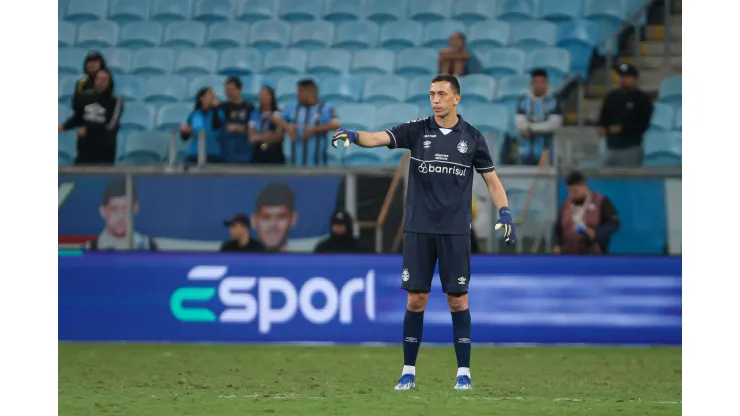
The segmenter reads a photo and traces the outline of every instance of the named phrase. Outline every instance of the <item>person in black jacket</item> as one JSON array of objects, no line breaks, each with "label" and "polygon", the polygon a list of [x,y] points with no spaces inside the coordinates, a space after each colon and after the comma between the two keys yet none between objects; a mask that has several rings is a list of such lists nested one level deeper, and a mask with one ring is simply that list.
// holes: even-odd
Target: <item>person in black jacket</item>
[{"label": "person in black jacket", "polygon": [[95,76],[94,89],[86,91],[80,94],[75,103],[72,114],[66,122],[59,126],[59,133],[74,128],[78,128],[77,148],[77,155],[76,164],[114,164],[116,154],[116,143],[120,120],[122,114],[124,110],[124,104],[121,98],[114,94],[114,81],[111,74],[106,70],[99,70]]},{"label": "person in black jacket", "polygon": [[256,239],[250,236],[250,223],[247,215],[240,213],[236,213],[231,220],[224,221],[224,225],[229,227],[230,239],[221,245],[220,252],[266,252],[266,247]]},{"label": "person in black jacket", "polygon": [[74,107],[74,104],[80,94],[85,91],[94,89],[94,84],[95,74],[102,69],[107,69],[104,57],[98,51],[90,51],[84,61],[83,71],[85,74],[76,84],[72,100],[72,104]]},{"label": "person in black jacket", "polygon": [[331,234],[329,238],[323,240],[316,245],[314,253],[356,253],[362,252],[359,242],[353,235],[353,227],[354,221],[347,211],[339,210],[333,213],[331,220]]}]

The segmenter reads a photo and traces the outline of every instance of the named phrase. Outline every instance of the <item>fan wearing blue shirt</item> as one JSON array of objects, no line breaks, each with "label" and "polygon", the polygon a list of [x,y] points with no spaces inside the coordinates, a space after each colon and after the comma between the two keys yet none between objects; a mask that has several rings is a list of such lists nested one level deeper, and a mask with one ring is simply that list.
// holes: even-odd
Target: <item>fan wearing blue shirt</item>
[{"label": "fan wearing blue shirt", "polygon": [[298,82],[297,87],[297,101],[283,109],[282,113],[276,113],[274,118],[275,124],[286,132],[291,141],[290,164],[297,166],[322,166],[327,164],[327,150],[330,142],[329,133],[339,128],[340,124],[334,108],[330,104],[320,101],[318,97],[318,88],[315,82],[309,78]]},{"label": "fan wearing blue shirt", "polygon": [[[219,109],[219,103],[212,89],[204,87],[198,91],[194,110],[189,115],[186,123],[180,126],[180,131],[182,139],[186,141],[190,140],[186,160],[189,163],[197,163],[198,159],[198,137],[203,131],[206,139],[206,159],[207,163],[216,163],[223,162],[223,157],[221,151],[221,147],[218,136],[224,125],[226,118],[223,110]],[[194,136],[195,140],[190,139]]]},{"label": "fan wearing blue shirt", "polygon": [[520,163],[527,165],[538,165],[545,150],[548,150],[549,164],[553,164],[553,144],[555,132],[563,125],[563,114],[561,102],[555,95],[548,93],[549,86],[546,69],[534,69],[531,74],[531,91],[521,97],[518,104],[515,122],[521,136],[518,147]]}]

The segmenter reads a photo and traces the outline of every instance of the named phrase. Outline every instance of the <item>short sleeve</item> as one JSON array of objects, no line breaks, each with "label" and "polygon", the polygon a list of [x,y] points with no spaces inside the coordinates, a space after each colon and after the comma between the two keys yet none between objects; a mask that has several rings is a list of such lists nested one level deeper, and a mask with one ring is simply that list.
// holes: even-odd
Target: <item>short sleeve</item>
[{"label": "short sleeve", "polygon": [[281,116],[284,121],[290,123],[295,122],[295,120],[294,119],[297,107],[297,103],[293,103],[283,108],[281,112]]},{"label": "short sleeve", "polygon": [[256,128],[260,123],[261,116],[261,112],[254,110],[253,110],[250,115],[248,123],[249,127]]},{"label": "short sleeve", "polygon": [[527,115],[527,95],[523,95],[519,100],[517,104],[516,110],[516,114],[521,115]]},{"label": "short sleeve", "polygon": [[487,143],[484,138],[480,133],[476,139],[475,152],[473,162],[473,166],[478,173],[484,173],[489,172],[495,170],[495,167],[489,151]]},{"label": "short sleeve", "polygon": [[423,119],[406,122],[386,130],[391,139],[388,148],[393,149],[399,148],[410,149],[414,146],[419,137],[423,132]]},{"label": "short sleeve", "polygon": [[339,119],[335,109],[331,104],[325,103],[322,109],[321,120],[321,124],[328,124],[334,122],[338,122]]}]

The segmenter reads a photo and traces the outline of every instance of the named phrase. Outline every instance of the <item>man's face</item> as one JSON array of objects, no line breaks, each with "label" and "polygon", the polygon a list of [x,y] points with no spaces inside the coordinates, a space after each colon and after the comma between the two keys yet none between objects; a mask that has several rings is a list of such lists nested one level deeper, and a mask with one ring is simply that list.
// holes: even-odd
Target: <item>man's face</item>
[{"label": "man's face", "polygon": [[540,76],[536,76],[531,79],[531,83],[532,91],[535,96],[541,96],[547,93],[548,87],[548,82],[546,77]]},{"label": "man's face", "polygon": [[[122,238],[126,236],[127,226],[127,202],[125,196],[111,198],[108,203],[100,207],[100,213],[105,222],[107,231],[111,234],[116,237]],[[138,211],[138,205],[134,204],[134,212]]]},{"label": "man's face", "polygon": [[582,202],[587,197],[588,193],[588,188],[586,184],[574,184],[576,185],[571,185],[567,187],[568,194],[571,200],[577,202]]},{"label": "man's face", "polygon": [[296,218],[295,212],[291,212],[284,204],[279,206],[263,206],[255,213],[252,222],[257,232],[259,240],[270,250],[279,249],[286,243],[289,230],[295,224]]},{"label": "man's face", "polygon": [[430,89],[430,101],[435,115],[442,118],[446,117],[452,113],[456,112],[456,105],[460,102],[461,96],[453,91],[450,83],[446,81],[441,82],[436,82],[431,84]]},{"label": "man's face", "polygon": [[628,89],[632,89],[636,87],[636,77],[635,77],[631,75],[622,75],[619,77],[619,81],[620,87]]},{"label": "man's face", "polygon": [[315,98],[316,92],[312,87],[298,87],[297,94],[297,98],[299,102],[303,105],[309,105],[315,102]]},{"label": "man's face", "polygon": [[333,224],[332,223],[331,231],[332,235],[339,236],[343,236],[347,233],[347,229],[346,225],[337,223]]},{"label": "man's face", "polygon": [[101,92],[105,91],[108,87],[110,83],[110,75],[105,71],[99,71],[95,78],[94,86],[97,91]]},{"label": "man's face", "polygon": [[87,74],[92,74],[100,70],[101,66],[101,62],[97,59],[93,59],[86,61],[85,66],[85,67]]},{"label": "man's face", "polygon": [[464,41],[462,37],[459,33],[455,32],[456,33],[451,34],[449,38],[449,46],[451,50],[458,51],[464,49]]},{"label": "man's face", "polygon": [[245,238],[249,233],[249,229],[244,224],[240,223],[232,223],[229,227],[230,238],[235,241],[239,241]]},{"label": "man's face", "polygon": [[235,84],[230,82],[225,85],[225,93],[228,99],[229,100],[233,102],[238,101],[241,99],[242,90],[235,85]]}]

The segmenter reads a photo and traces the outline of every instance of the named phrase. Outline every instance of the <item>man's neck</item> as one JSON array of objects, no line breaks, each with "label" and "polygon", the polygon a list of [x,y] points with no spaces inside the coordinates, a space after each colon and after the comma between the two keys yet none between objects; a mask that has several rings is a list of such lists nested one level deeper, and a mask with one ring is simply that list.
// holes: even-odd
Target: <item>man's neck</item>
[{"label": "man's neck", "polygon": [[441,127],[450,129],[456,125],[459,121],[458,115],[454,112],[443,118],[435,115],[434,118],[435,122]]},{"label": "man's neck", "polygon": [[240,104],[244,101],[243,98],[240,97],[236,99],[229,99],[229,102],[232,104]]},{"label": "man's neck", "polygon": [[103,233],[102,233],[105,238],[112,240],[125,240],[126,238],[126,234],[120,235],[119,235],[112,233],[110,229],[106,228]]},{"label": "man's neck", "polygon": [[250,237],[248,234],[247,236],[237,240],[238,245],[242,246],[246,246],[250,241]]}]

